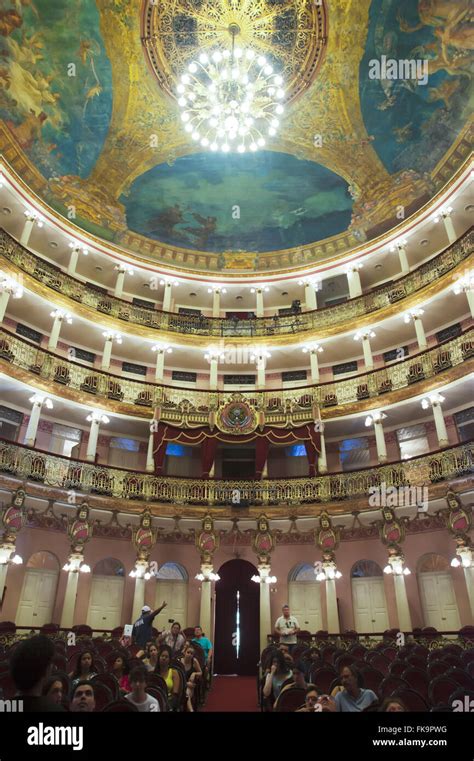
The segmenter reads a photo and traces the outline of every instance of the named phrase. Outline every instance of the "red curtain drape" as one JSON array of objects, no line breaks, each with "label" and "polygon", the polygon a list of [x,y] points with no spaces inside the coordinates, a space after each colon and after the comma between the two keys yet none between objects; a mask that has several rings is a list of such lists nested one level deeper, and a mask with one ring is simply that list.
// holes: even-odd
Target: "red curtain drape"
[{"label": "red curtain drape", "polygon": [[305,440],[304,442],[307,456],[309,465],[309,477],[314,477],[316,474],[316,468],[317,452],[313,443],[311,440]]},{"label": "red curtain drape", "polygon": [[320,435],[313,424],[308,424],[292,429],[287,429],[267,427],[249,434],[238,435],[226,434],[216,428],[212,430],[204,427],[193,429],[182,429],[160,422],[154,436],[154,449],[155,471],[158,476],[162,473],[167,443],[172,442],[203,447],[201,455],[203,473],[208,475],[214,461],[216,445],[218,441],[231,444],[241,444],[256,441],[257,452],[256,465],[256,478],[260,478],[268,451],[269,444],[290,445],[304,442],[310,465],[310,476],[314,476],[316,472],[316,457],[320,449]]},{"label": "red curtain drape", "polygon": [[256,449],[255,472],[255,479],[261,479],[264,467],[267,460],[269,447],[269,442],[267,438],[263,437],[256,438]]},{"label": "red curtain drape", "polygon": [[209,474],[215,459],[215,454],[217,446],[217,439],[208,437],[204,439],[201,445],[201,471],[202,469],[201,477],[205,479],[209,479]]}]

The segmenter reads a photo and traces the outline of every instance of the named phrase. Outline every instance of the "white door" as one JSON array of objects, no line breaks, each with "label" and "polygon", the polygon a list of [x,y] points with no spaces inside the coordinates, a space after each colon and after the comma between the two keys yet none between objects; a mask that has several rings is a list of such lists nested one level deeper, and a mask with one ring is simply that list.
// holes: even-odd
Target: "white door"
[{"label": "white door", "polygon": [[301,630],[308,630],[313,634],[322,629],[322,619],[321,602],[320,583],[316,582],[294,581],[289,583],[289,602],[291,614],[297,619]]},{"label": "white door", "polygon": [[22,590],[16,616],[16,622],[17,626],[29,626],[38,628],[47,623],[51,623],[56,593],[58,578],[58,572],[53,570],[37,569],[26,569]]},{"label": "white door", "polygon": [[368,578],[352,578],[352,584],[353,606],[356,631],[365,633],[382,632],[389,628],[389,624],[385,593],[383,577],[370,577]]},{"label": "white door", "polygon": [[113,629],[121,624],[121,619],[124,584],[124,579],[119,577],[109,576],[94,575],[92,581],[87,621],[87,624],[95,630],[102,629]]},{"label": "white door", "polygon": [[457,603],[450,573],[438,572],[426,572],[418,575],[421,598],[423,610],[425,626],[431,626],[441,631],[456,630],[460,628],[460,621]]},{"label": "white door", "polygon": [[155,604],[155,609],[161,606],[163,601],[167,601],[167,607],[154,619],[154,626],[160,631],[169,630],[171,626],[170,619],[179,622],[183,630],[187,625],[187,581],[165,580],[158,580],[156,585]]}]

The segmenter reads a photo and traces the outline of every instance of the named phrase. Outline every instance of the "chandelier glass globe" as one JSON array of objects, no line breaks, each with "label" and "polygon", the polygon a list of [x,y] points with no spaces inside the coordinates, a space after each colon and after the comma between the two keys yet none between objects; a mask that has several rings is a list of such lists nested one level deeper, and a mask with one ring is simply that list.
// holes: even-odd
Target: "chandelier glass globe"
[{"label": "chandelier glass globe", "polygon": [[231,50],[217,50],[201,54],[198,61],[190,62],[177,87],[178,101],[185,130],[203,147],[213,151],[244,153],[248,151],[254,152],[266,145],[267,140],[277,134],[284,108],[283,102],[285,97],[282,75],[276,72],[266,58],[250,49],[234,48],[234,43]]}]

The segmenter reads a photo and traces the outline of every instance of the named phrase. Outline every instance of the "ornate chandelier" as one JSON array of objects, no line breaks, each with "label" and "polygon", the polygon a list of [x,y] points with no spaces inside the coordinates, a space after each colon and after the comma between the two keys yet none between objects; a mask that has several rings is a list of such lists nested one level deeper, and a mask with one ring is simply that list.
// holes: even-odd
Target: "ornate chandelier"
[{"label": "ornate chandelier", "polygon": [[265,146],[267,138],[276,135],[284,109],[283,102],[285,95],[282,76],[276,72],[266,58],[252,50],[235,47],[235,37],[240,31],[237,24],[231,24],[228,31],[232,36],[232,50],[216,50],[201,54],[198,60],[190,63],[177,88],[179,105],[182,110],[181,117],[187,131],[193,139],[212,151],[237,152],[255,151]]}]

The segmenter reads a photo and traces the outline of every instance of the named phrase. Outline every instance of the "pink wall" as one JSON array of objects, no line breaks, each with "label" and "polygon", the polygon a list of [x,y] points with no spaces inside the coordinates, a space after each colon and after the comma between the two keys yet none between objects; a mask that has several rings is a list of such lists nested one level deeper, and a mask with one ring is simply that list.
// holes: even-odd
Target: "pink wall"
[{"label": "pink wall", "polygon": [[[21,592],[27,559],[35,552],[46,550],[56,555],[61,569],[68,558],[69,545],[65,534],[41,529],[24,529],[17,539],[17,551],[24,559],[24,565],[10,567],[8,571],[5,599],[0,620],[14,620]],[[375,561],[383,569],[387,558],[386,548],[376,539],[343,542],[336,554],[339,569],[343,575],[336,585],[342,630],[354,628],[350,575],[352,567],[358,560],[367,559]],[[405,561],[412,572],[405,580],[413,627],[424,626],[416,572],[419,559],[428,552],[439,553],[449,560],[453,556],[454,542],[447,532],[440,530],[408,536],[404,544]],[[310,545],[279,545],[272,556],[272,573],[279,578],[271,595],[272,620],[276,620],[284,603],[288,601],[288,574],[299,563],[312,564],[320,558],[320,551]],[[98,561],[107,557],[114,557],[122,562],[126,571],[122,615],[122,623],[131,623],[134,583],[128,574],[134,564],[135,552],[131,543],[123,540],[94,538],[85,547],[85,561],[93,568]],[[199,569],[199,555],[192,544],[157,544],[150,557],[161,565],[166,562],[177,562],[185,568],[189,576],[187,626],[199,622],[200,584],[194,577]],[[462,626],[472,623],[466,584],[462,569],[450,569]],[[92,575],[80,574],[74,623],[86,622]],[[393,578],[384,575],[384,582],[390,626],[397,627],[397,619]],[[66,585],[67,574],[61,570],[53,616],[53,620],[59,624]],[[223,563],[235,557],[234,548],[222,545],[213,558],[216,572]],[[151,580],[146,586],[145,603],[154,608],[156,587]],[[238,556],[255,564],[256,559],[251,547],[241,546]],[[321,584],[321,598],[323,617],[323,628],[327,628],[325,605],[325,585]]]}]

